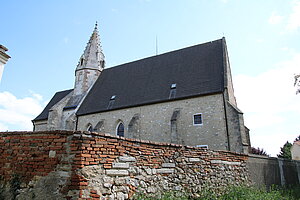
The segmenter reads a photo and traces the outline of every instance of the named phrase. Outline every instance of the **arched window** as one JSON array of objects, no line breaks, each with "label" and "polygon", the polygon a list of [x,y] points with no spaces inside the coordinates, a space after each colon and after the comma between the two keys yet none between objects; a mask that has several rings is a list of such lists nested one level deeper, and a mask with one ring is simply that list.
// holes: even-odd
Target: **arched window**
[{"label": "arched window", "polygon": [[104,121],[105,120],[102,120],[98,122],[94,128],[95,133],[96,132],[100,132],[103,131]]},{"label": "arched window", "polygon": [[124,126],[122,122],[120,122],[117,127],[117,130],[116,131],[118,136],[124,137]]},{"label": "arched window", "polygon": [[93,130],[93,128],[91,124],[88,124],[87,127],[87,131],[92,132]]}]

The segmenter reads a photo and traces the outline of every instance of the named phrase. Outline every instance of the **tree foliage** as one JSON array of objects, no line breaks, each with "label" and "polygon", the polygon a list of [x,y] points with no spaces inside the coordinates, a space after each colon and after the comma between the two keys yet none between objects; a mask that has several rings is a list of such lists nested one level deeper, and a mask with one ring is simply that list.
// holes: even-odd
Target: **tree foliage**
[{"label": "tree foliage", "polygon": [[270,155],[266,153],[266,151],[262,148],[260,149],[259,147],[255,148],[256,147],[251,147],[251,153],[253,154],[267,156],[269,157]]},{"label": "tree foliage", "polygon": [[291,143],[287,141],[284,145],[284,146],[279,149],[281,149],[279,154],[277,156],[280,158],[290,159],[290,160],[292,159],[291,154],[291,149],[292,145]]},{"label": "tree foliage", "polygon": [[294,141],[294,142],[299,141],[300,141],[300,134]]},{"label": "tree foliage", "polygon": [[300,74],[297,74],[294,76],[295,80],[294,85],[296,88],[296,94],[299,94],[300,92]]}]

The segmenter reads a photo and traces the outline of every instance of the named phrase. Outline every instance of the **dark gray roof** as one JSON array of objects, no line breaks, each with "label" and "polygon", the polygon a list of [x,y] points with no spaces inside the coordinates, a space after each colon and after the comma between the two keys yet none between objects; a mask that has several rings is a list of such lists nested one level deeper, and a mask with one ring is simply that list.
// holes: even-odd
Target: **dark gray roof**
[{"label": "dark gray roof", "polygon": [[50,108],[51,110],[51,107],[57,103],[72,91],[74,90],[72,89],[68,90],[62,91],[55,93],[55,94],[47,105],[44,109],[41,114],[36,117],[33,121],[44,120],[48,118],[49,110]]},{"label": "dark gray roof", "polygon": [[[106,69],[102,72],[77,112],[77,115],[82,115],[135,106],[191,97],[220,92],[224,91],[224,53],[223,49],[225,44],[225,39],[218,40],[186,48],[151,57],[113,67]],[[170,91],[170,85],[176,82],[176,93],[175,98],[169,99]],[[112,106],[108,109],[109,101],[114,94],[116,96]]]}]

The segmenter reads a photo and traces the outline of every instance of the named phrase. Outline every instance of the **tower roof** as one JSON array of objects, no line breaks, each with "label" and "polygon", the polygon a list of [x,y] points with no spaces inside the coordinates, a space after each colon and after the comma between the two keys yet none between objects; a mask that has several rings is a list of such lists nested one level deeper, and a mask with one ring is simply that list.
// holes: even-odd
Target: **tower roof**
[{"label": "tower roof", "polygon": [[80,58],[77,66],[76,71],[82,69],[87,68],[92,69],[96,69],[102,71],[104,67],[104,62],[105,58],[103,52],[100,41],[100,38],[98,30],[98,25],[96,21],[95,27],[91,36],[88,42],[84,51],[84,52]]}]

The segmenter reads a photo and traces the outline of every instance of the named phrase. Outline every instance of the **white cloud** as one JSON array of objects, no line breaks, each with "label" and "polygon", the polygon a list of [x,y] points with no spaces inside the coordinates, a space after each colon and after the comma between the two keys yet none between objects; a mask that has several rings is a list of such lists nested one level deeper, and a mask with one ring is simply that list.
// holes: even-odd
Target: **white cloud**
[{"label": "white cloud", "polygon": [[256,76],[238,75],[234,77],[235,92],[239,108],[244,112],[245,124],[250,130],[250,134],[252,146],[266,149],[268,154],[269,153],[275,156],[279,151],[281,146],[288,140],[291,142],[300,134],[300,124],[297,119],[300,117],[300,95],[296,95],[296,89],[293,84],[294,82],[294,74],[300,71],[300,54],[295,54],[291,60],[280,63],[272,69]]},{"label": "white cloud", "polygon": [[13,130],[32,130],[32,124],[31,120],[39,114],[42,110],[44,105],[43,106],[42,100],[43,100],[42,96],[31,91],[31,96],[19,99],[15,96],[9,92],[0,92],[0,131]]},{"label": "white cloud", "polygon": [[292,32],[297,30],[300,26],[300,1],[294,1],[293,4],[292,12],[288,18],[287,27],[286,27],[288,31]]},{"label": "white cloud", "polygon": [[284,17],[279,15],[275,12],[273,12],[268,20],[269,23],[275,25],[276,24],[280,24],[282,22],[283,18]]}]

